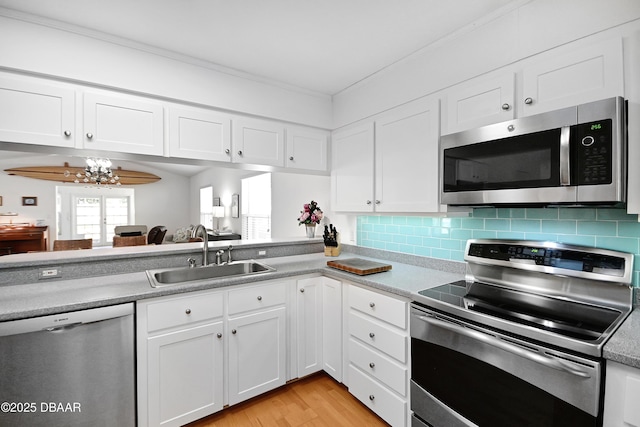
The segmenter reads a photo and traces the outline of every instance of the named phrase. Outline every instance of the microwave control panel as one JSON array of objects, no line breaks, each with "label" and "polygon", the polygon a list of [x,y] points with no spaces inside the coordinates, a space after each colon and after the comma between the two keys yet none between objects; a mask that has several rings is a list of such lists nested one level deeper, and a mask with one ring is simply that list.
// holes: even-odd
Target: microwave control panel
[{"label": "microwave control panel", "polygon": [[572,126],[572,132],[575,136],[573,143],[574,158],[576,161],[572,162],[573,174],[572,185],[599,185],[612,183],[612,122],[610,118],[605,120],[581,124]]}]

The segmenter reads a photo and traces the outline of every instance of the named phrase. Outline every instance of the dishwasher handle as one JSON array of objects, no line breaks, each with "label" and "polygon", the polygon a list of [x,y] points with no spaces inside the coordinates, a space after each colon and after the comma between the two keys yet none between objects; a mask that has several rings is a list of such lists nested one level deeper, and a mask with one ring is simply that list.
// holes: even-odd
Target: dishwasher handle
[{"label": "dishwasher handle", "polygon": [[118,305],[90,309],[57,314],[31,318],[0,322],[0,337],[43,331],[59,331],[67,328],[72,328],[82,324],[86,324],[133,315],[134,311],[133,303],[127,303]]}]

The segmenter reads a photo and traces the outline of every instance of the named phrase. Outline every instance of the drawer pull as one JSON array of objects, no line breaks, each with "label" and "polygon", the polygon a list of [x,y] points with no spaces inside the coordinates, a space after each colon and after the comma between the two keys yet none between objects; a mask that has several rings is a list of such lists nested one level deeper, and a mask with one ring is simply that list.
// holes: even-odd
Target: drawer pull
[{"label": "drawer pull", "polygon": [[375,363],[374,362],[370,362],[372,363],[369,363],[369,366],[372,370],[375,366]]},{"label": "drawer pull", "polygon": [[374,302],[370,302],[369,305],[372,309],[373,308],[375,307],[375,303]]},{"label": "drawer pull", "polygon": [[191,309],[189,308],[188,307],[185,311],[186,314],[189,315],[191,314]]},{"label": "drawer pull", "polygon": [[222,338],[222,333],[217,333],[217,338]]},{"label": "drawer pull", "polygon": [[374,401],[375,397],[374,395],[369,395],[369,400]]},{"label": "drawer pull", "polygon": [[258,296],[257,299],[259,301],[263,300],[262,299],[262,296]]},{"label": "drawer pull", "polygon": [[232,329],[232,334],[236,334],[237,333],[236,329]]},{"label": "drawer pull", "polygon": [[300,291],[302,293],[306,292],[305,291],[304,288],[301,288]]},{"label": "drawer pull", "polygon": [[369,336],[370,338],[374,338],[375,337],[375,333],[371,332],[370,331]]}]

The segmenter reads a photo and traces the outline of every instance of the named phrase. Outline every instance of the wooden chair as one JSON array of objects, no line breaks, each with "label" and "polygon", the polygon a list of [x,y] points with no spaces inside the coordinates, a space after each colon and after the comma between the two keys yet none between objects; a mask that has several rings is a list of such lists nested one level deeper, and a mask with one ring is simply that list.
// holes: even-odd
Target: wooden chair
[{"label": "wooden chair", "polygon": [[141,236],[113,236],[113,247],[135,246],[140,245],[147,245],[147,238],[146,234]]},{"label": "wooden chair", "polygon": [[72,239],[70,240],[54,240],[53,251],[72,250],[88,249],[92,249],[92,243],[93,243],[92,239]]}]

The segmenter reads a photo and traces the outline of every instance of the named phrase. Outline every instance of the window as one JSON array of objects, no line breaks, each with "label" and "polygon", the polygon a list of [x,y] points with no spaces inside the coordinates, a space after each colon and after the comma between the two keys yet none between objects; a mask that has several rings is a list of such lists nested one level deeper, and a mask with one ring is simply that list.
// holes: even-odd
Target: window
[{"label": "window", "polygon": [[69,239],[92,238],[94,246],[106,246],[112,244],[115,226],[133,224],[135,223],[134,208],[134,189],[110,188],[77,187],[66,186],[57,188],[58,239]]},{"label": "window", "polygon": [[246,239],[266,239],[271,237],[271,174],[267,173],[242,180],[242,201],[241,205],[242,215],[242,236]]},{"label": "window", "polygon": [[213,186],[208,186],[200,189],[200,224],[202,224],[207,228],[213,228]]}]

